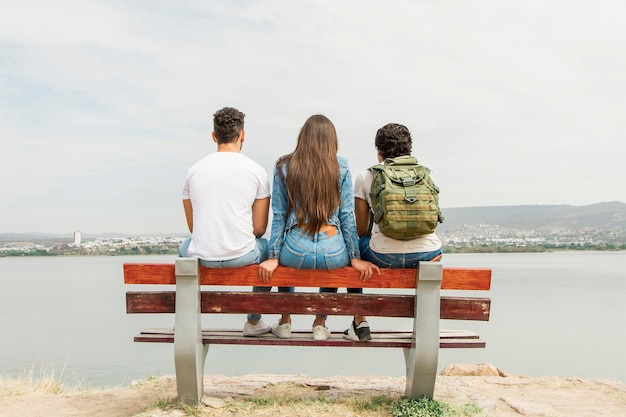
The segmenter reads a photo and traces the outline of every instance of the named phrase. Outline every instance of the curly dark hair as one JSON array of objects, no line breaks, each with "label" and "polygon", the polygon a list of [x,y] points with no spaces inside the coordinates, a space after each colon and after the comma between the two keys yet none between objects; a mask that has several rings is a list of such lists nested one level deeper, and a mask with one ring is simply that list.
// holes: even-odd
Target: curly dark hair
[{"label": "curly dark hair", "polygon": [[214,131],[218,144],[235,142],[234,141],[238,138],[239,134],[244,128],[244,122],[245,114],[235,108],[229,107],[224,107],[216,112],[213,116],[214,127]]},{"label": "curly dark hair", "polygon": [[412,140],[410,132],[406,126],[395,123],[390,123],[377,130],[375,141],[375,146],[380,153],[383,159],[392,158],[407,155],[411,155],[412,147]]}]

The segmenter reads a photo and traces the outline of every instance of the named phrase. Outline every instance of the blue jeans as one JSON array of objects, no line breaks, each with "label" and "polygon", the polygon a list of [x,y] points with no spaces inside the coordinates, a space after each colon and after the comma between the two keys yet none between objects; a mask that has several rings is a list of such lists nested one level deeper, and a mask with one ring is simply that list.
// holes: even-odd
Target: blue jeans
[{"label": "blue jeans", "polygon": [[[249,265],[258,264],[268,258],[268,241],[263,238],[257,238],[255,248],[246,254],[240,257],[228,260],[216,261],[211,261],[199,259],[200,266],[210,268],[235,268]],[[188,248],[192,238],[188,238],[179,246],[179,257],[188,257]],[[272,287],[256,286],[252,287],[253,292],[270,292]],[[254,313],[247,316],[248,320],[257,321],[261,319],[261,314]],[[293,287],[279,287],[279,292],[293,292]]]},{"label": "blue jeans", "polygon": [[379,253],[372,250],[370,246],[370,242],[371,238],[368,236],[364,236],[359,239],[359,244],[361,255],[361,259],[369,261],[383,268],[416,268],[420,261],[428,261],[443,253],[442,252],[441,248],[434,251],[426,252],[402,253]]},{"label": "blue jeans", "polygon": [[334,269],[349,265],[350,261],[347,249],[340,230],[330,236],[326,232],[316,233],[310,233],[303,230],[298,227],[293,227],[287,233],[285,237],[284,242],[279,254],[279,264],[286,266],[301,269],[321,269],[325,270]]},{"label": "blue jeans", "polygon": [[[263,238],[257,238],[256,240],[254,249],[240,257],[228,260],[213,261],[198,259],[201,266],[209,268],[233,268],[256,264],[262,262],[267,259],[268,247],[268,241]],[[188,250],[191,241],[191,237],[182,242],[179,248],[179,257],[189,257]]]},{"label": "blue jeans", "polygon": [[[347,249],[340,230],[338,228],[337,233],[329,237],[327,232],[313,234],[305,231],[297,227],[293,227],[287,234],[280,252],[279,259],[279,264],[287,266],[302,269],[319,269],[326,270],[335,269],[350,265],[350,260]],[[336,292],[338,288],[320,288],[319,292]],[[361,288],[349,289],[348,292],[353,292],[358,293],[363,292]],[[326,315],[320,315],[316,316],[326,319]]]}]

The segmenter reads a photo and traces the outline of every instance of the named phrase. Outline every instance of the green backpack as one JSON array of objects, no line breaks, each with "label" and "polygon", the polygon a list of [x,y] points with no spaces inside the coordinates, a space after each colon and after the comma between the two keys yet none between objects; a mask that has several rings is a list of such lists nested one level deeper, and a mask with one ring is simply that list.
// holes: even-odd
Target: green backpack
[{"label": "green backpack", "polygon": [[430,170],[417,162],[416,158],[409,156],[386,159],[383,164],[378,164],[368,169],[373,173],[373,178],[370,195],[373,213],[372,220],[376,223],[383,234],[391,238],[399,240],[409,240],[434,232],[438,224],[444,221],[440,210],[438,197],[439,189],[433,182],[430,176]]}]

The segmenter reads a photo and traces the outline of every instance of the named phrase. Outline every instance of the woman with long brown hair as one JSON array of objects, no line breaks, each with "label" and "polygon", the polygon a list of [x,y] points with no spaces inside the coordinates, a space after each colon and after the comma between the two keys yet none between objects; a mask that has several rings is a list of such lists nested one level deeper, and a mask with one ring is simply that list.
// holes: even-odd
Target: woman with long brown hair
[{"label": "woman with long brown hair", "polygon": [[[269,249],[269,259],[260,264],[259,275],[263,282],[268,283],[274,270],[280,265],[304,269],[333,269],[350,265],[359,271],[362,280],[369,279],[375,271],[381,273],[377,266],[360,258],[354,213],[354,197],[352,180],[347,160],[337,155],[338,141],[335,127],[329,119],[322,115],[314,115],[307,119],[299,134],[296,148],[293,152],[278,159],[274,171],[272,197],[273,220]],[[319,315],[313,323],[313,339],[324,340],[330,338],[330,330],[325,326],[326,316]],[[278,336],[287,338],[291,336],[291,320],[289,315],[283,315],[278,324],[272,325],[272,332]],[[337,291],[332,288],[320,288],[324,292]],[[356,289],[349,289],[350,292],[361,292]]]}]

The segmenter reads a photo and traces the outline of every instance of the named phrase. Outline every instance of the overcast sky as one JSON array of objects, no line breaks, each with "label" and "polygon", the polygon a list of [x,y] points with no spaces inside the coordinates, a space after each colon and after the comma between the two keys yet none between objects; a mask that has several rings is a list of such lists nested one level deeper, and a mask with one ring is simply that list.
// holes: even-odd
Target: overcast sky
[{"label": "overcast sky", "polygon": [[584,205],[606,201],[626,201],[626,167],[623,146],[626,135],[626,3],[619,1],[487,1],[108,1],[0,0],[0,232],[101,233],[187,232],[180,199],[187,168],[215,148],[210,138],[213,112],[230,105],[246,113],[246,140],[243,152],[271,171],[276,158],[293,150],[298,132],[307,117],[318,112],[331,118],[338,131],[341,155],[349,159],[353,176],[377,161],[373,141],[376,130],[390,121],[408,125],[414,139],[414,155],[431,169],[441,192],[441,207],[536,204]]}]

